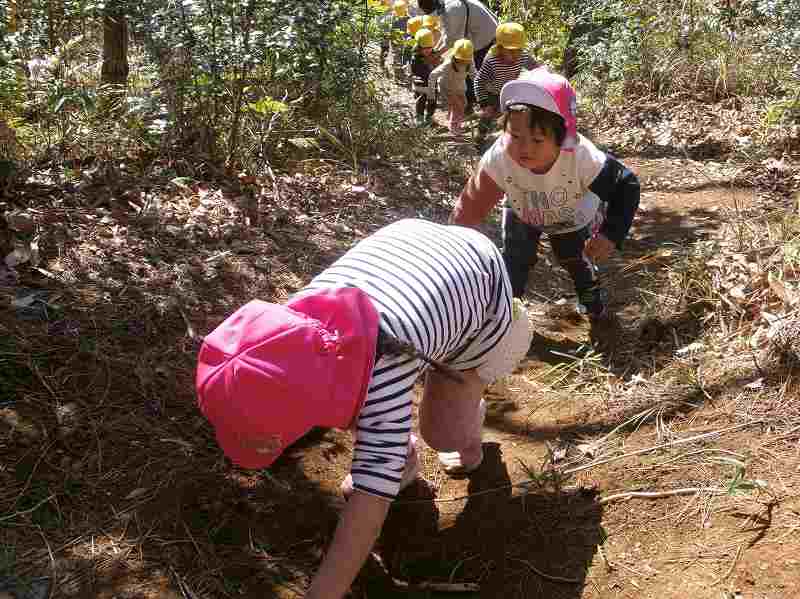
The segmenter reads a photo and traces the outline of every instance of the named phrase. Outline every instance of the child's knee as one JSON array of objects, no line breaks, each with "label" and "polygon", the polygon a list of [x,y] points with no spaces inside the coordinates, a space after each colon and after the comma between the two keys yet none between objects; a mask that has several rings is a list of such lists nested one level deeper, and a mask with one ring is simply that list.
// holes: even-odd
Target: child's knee
[{"label": "child's knee", "polygon": [[455,382],[432,371],[426,377],[422,403],[419,410],[419,426],[420,434],[429,446],[438,451],[458,451],[472,444],[475,436],[481,395],[485,385],[475,371],[462,372],[463,382]]}]

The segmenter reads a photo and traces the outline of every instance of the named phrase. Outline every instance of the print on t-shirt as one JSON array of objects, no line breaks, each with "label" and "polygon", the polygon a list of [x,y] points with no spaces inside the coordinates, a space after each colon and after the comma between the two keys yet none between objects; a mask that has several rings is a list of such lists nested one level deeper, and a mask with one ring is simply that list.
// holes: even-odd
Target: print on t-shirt
[{"label": "print on t-shirt", "polygon": [[595,226],[603,219],[600,198],[590,190],[589,186],[602,169],[607,157],[588,140],[579,134],[577,148],[573,151],[562,151],[556,162],[547,173],[537,174],[517,164],[506,152],[505,136],[501,136],[483,157],[480,166],[506,194],[505,205],[511,208],[522,221],[550,234],[559,234],[578,230],[588,225]]}]

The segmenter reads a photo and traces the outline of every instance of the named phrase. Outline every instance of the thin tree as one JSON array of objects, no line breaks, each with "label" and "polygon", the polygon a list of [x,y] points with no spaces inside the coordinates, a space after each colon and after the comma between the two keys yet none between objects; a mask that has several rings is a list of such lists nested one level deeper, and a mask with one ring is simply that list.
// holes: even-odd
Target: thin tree
[{"label": "thin tree", "polygon": [[103,39],[103,59],[101,77],[103,83],[122,85],[126,85],[129,72],[129,66],[127,57],[128,43],[128,24],[124,10],[110,1],[106,6],[103,17],[104,34]]}]

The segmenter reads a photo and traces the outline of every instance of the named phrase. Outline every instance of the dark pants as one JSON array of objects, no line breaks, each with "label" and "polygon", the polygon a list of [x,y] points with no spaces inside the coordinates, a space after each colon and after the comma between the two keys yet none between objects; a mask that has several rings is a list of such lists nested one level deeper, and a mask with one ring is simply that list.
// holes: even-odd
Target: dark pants
[{"label": "dark pants", "polygon": [[[494,44],[494,39],[490,44],[479,50],[475,51],[474,56],[474,60],[476,71],[480,70],[482,64],[488,52]],[[474,88],[474,83],[473,79],[468,77],[466,81],[466,96],[468,109],[476,103],[476,98]]]},{"label": "dark pants", "polygon": [[433,118],[437,105],[437,99],[436,97],[429,99],[426,93],[414,92],[416,103],[416,113],[417,117],[424,117],[429,120]]},{"label": "dark pants", "polygon": [[[556,235],[550,235],[549,240],[552,250],[560,264],[570,275],[573,281],[579,302],[584,305],[590,315],[599,315],[604,312],[607,301],[607,292],[596,285],[593,269],[583,256],[584,243],[591,237],[590,228],[586,227],[578,231]],[[522,297],[526,290],[530,269],[536,264],[538,257],[538,248],[542,231],[525,223],[509,208],[504,208],[503,221],[503,256],[511,282],[514,297]]]}]

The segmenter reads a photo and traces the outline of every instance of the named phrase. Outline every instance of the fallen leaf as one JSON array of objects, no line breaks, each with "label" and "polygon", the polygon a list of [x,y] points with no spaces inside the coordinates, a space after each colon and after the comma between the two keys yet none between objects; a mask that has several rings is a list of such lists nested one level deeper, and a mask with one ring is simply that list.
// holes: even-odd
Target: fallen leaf
[{"label": "fallen leaf", "polygon": [[763,376],[750,383],[744,385],[745,389],[754,390],[762,389],[764,386],[764,381]]},{"label": "fallen leaf", "polygon": [[125,496],[124,500],[129,500],[134,499],[143,495],[147,493],[150,490],[147,488],[137,488],[132,491],[127,495]]},{"label": "fallen leaf", "polygon": [[767,278],[770,289],[785,303],[792,307],[798,300],[798,296],[794,291],[780,280],[775,277],[772,272],[769,272]]},{"label": "fallen leaf", "polygon": [[691,354],[697,352],[706,348],[705,344],[698,342],[694,342],[684,347],[679,349],[675,353],[680,356]]}]

